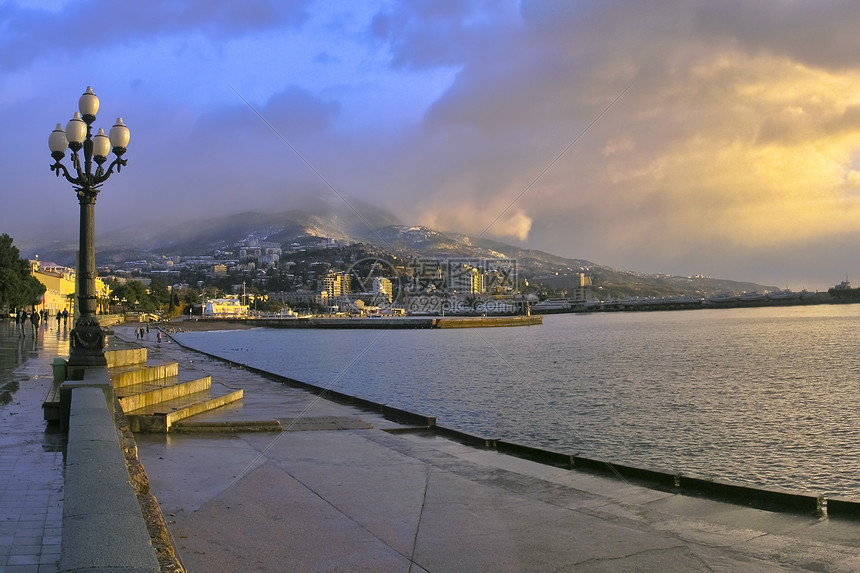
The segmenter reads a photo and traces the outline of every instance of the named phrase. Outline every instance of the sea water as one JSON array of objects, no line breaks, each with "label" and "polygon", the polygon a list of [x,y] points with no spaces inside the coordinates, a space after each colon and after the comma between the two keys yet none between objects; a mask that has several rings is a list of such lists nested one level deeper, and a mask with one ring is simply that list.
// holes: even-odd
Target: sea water
[{"label": "sea water", "polygon": [[275,329],[179,333],[180,342],[228,359],[355,396],[437,418],[437,424],[485,437],[492,437],[566,453],[770,487],[860,497],[860,357],[857,352],[860,304],[648,312],[547,315],[542,326],[440,330],[379,330]]}]

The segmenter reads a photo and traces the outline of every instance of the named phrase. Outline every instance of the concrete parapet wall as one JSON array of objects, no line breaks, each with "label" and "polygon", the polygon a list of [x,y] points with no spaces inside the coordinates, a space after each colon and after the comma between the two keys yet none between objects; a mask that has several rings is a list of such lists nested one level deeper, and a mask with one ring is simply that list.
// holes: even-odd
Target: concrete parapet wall
[{"label": "concrete parapet wall", "polygon": [[112,374],[111,379],[114,387],[119,388],[156,381],[179,375],[178,362],[164,364],[142,368],[120,373]]},{"label": "concrete parapet wall", "polygon": [[71,393],[68,442],[65,469],[65,495],[63,513],[63,533],[59,571],[64,572],[134,571],[158,573],[159,566],[141,510],[130,481],[114,420],[102,390],[90,387],[76,387]]},{"label": "concrete parapet wall", "polygon": [[827,513],[829,517],[846,518],[851,518],[855,519],[860,518],[860,501],[847,499],[838,496],[836,497],[829,497],[827,500]]},{"label": "concrete parapet wall", "polygon": [[489,449],[496,449],[497,438],[478,436],[457,430],[436,425],[432,428],[433,432],[437,434],[453,441],[474,447]]},{"label": "concrete parapet wall", "polygon": [[610,473],[627,479],[631,479],[656,485],[663,489],[680,487],[679,473],[650,468],[645,468],[609,462],[601,459],[594,459],[577,455],[573,459],[573,468]]},{"label": "concrete parapet wall", "polygon": [[83,380],[68,380],[60,384],[58,391],[60,399],[60,418],[62,427],[68,429],[70,417],[72,396],[75,389],[82,388],[94,388],[99,390],[104,396],[110,414],[113,415],[114,401],[114,391],[105,368],[90,368],[85,370]]},{"label": "concrete parapet wall", "polygon": [[558,467],[569,468],[573,467],[574,463],[574,456],[555,452],[502,440],[496,440],[495,445],[496,449],[503,453]]},{"label": "concrete parapet wall", "polygon": [[388,420],[403,424],[410,424],[417,425],[422,427],[431,428],[436,425],[436,418],[412,413],[405,410],[386,405],[382,405],[382,415]]},{"label": "concrete parapet wall", "polygon": [[715,479],[705,479],[681,474],[679,479],[680,491],[685,492],[696,493],[714,499],[725,500],[761,508],[812,514],[820,513],[822,509],[822,496],[797,493],[778,489],[744,485]]}]

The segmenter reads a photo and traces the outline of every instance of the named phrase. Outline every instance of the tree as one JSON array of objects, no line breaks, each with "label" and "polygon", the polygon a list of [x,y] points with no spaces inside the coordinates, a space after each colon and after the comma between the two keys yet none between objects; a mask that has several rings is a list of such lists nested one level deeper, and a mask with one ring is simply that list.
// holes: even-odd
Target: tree
[{"label": "tree", "polygon": [[143,284],[138,281],[129,281],[113,289],[112,295],[121,301],[120,302],[124,311],[134,311],[151,312],[157,309],[157,305],[146,289]]},{"label": "tree", "polygon": [[149,288],[150,296],[157,305],[161,306],[169,304],[171,298],[169,290],[164,282],[158,279],[152,279]]},{"label": "tree", "polygon": [[0,236],[0,307],[7,313],[18,307],[36,305],[40,303],[47,288],[32,275],[29,261],[21,258],[19,250],[13,244],[13,239],[5,233]]}]

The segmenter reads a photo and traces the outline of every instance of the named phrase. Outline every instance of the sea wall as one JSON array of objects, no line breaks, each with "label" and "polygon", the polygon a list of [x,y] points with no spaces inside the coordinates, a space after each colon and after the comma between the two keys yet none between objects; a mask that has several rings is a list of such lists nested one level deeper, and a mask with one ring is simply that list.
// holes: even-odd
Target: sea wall
[{"label": "sea wall", "polygon": [[[104,390],[96,386],[79,386],[71,389],[68,425],[67,455],[65,467],[62,547],[59,568],[63,572],[92,571],[129,571],[158,573],[160,569],[140,506],[131,483],[115,422]],[[108,375],[105,371],[97,369],[90,375],[100,378]],[[90,383],[96,384],[104,381],[90,379]]]},{"label": "sea wall", "polygon": [[420,316],[398,317],[313,317],[291,318],[204,318],[197,321],[184,321],[179,328],[190,330],[220,324],[225,328],[237,325],[252,327],[285,328],[373,329],[408,329],[504,327],[542,325],[542,316],[532,316],[516,315],[514,316],[460,317],[442,317]]}]

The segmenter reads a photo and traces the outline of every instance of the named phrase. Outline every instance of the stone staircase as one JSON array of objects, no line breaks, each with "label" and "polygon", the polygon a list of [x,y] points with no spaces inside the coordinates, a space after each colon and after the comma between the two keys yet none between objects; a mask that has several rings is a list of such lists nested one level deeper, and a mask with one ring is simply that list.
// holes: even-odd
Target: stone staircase
[{"label": "stone staircase", "polygon": [[213,410],[242,399],[244,391],[214,388],[210,377],[191,379],[182,375],[176,362],[148,365],[147,348],[116,349],[105,353],[108,364],[108,372],[117,397],[133,432],[169,432],[176,423],[192,416]]},{"label": "stone staircase", "polygon": [[[122,343],[122,347],[106,351],[107,373],[113,392],[128,420],[132,432],[174,433],[249,432],[281,432],[285,430],[278,420],[244,420],[233,417],[219,420],[206,417],[195,421],[192,417],[237,402],[243,398],[243,390],[234,390],[218,383],[213,387],[211,377],[195,378],[193,374],[180,372],[178,362],[148,365],[148,350],[144,347]],[[59,357],[53,360],[54,382],[43,403],[44,419],[49,422],[62,422],[61,388],[66,384],[66,360]]]},{"label": "stone staircase", "polygon": [[147,348],[132,348],[105,352],[112,386],[133,432],[169,432],[176,423],[192,416],[222,407],[242,399],[244,391],[212,388],[212,377],[190,379],[179,372],[179,364],[175,362],[147,365]]}]

